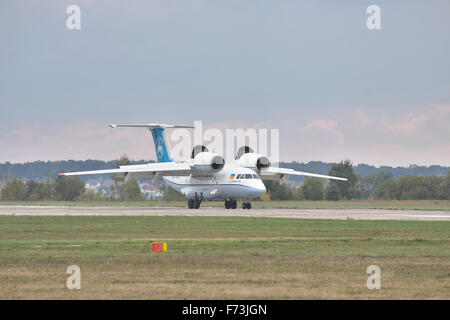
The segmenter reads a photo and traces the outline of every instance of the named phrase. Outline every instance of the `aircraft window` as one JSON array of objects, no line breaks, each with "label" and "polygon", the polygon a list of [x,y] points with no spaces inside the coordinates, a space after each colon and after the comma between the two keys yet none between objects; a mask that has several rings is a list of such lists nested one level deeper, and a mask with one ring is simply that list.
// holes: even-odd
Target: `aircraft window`
[{"label": "aircraft window", "polygon": [[255,179],[259,179],[259,176],[257,174],[253,174],[253,176]]},{"label": "aircraft window", "polygon": [[243,178],[243,174],[238,174],[237,179],[242,179]]},{"label": "aircraft window", "polygon": [[252,179],[253,178],[252,174],[245,174],[245,179]]}]

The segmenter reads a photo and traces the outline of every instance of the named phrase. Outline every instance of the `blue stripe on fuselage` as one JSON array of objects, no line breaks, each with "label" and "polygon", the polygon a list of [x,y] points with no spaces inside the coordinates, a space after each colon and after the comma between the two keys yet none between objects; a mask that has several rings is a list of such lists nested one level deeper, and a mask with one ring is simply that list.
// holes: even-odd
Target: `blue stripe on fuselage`
[{"label": "blue stripe on fuselage", "polygon": [[164,179],[167,183],[177,185],[181,187],[189,187],[204,186],[208,186],[212,187],[217,186],[226,186],[239,187],[243,187],[254,190],[259,190],[259,189],[254,187],[242,184],[232,183],[221,184],[211,183],[184,183],[182,184],[173,182],[163,177],[163,181]]}]

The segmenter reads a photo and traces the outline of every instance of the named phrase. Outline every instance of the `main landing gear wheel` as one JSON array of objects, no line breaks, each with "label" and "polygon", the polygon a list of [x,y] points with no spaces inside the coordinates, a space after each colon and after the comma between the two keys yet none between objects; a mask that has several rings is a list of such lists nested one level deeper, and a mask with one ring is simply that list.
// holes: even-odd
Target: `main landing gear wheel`
[{"label": "main landing gear wheel", "polygon": [[237,201],[235,200],[230,199],[226,199],[224,205],[226,210],[227,209],[236,209],[237,205]]},{"label": "main landing gear wheel", "polygon": [[242,209],[251,209],[251,203],[249,202],[243,202],[242,205]]},{"label": "main landing gear wheel", "polygon": [[189,199],[188,202],[188,208],[191,209],[199,209],[201,202],[201,200],[197,199]]}]

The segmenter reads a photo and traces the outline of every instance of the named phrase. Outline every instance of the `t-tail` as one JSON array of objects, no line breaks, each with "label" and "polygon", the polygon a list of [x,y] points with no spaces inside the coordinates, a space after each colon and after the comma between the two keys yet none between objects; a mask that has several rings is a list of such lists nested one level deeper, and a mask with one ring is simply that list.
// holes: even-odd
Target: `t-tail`
[{"label": "t-tail", "polygon": [[171,152],[170,145],[164,128],[194,128],[194,126],[180,125],[156,124],[110,124],[109,126],[113,128],[120,127],[125,127],[146,128],[151,132],[153,139],[155,147],[155,151],[157,159],[157,162],[173,162],[173,158]]}]

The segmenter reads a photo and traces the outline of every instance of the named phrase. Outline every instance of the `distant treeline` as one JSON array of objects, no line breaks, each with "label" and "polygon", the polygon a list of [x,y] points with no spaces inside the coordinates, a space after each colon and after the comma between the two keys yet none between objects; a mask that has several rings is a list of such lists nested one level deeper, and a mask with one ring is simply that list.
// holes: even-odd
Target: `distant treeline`
[{"label": "distant treeline", "polygon": [[[347,181],[326,180],[315,178],[306,178],[301,187],[297,187],[290,183],[281,183],[277,181],[264,181],[268,192],[260,198],[264,200],[340,200],[369,199],[424,200],[431,199],[450,200],[450,169],[445,176],[422,176],[409,174],[397,178],[389,171],[374,172],[364,177],[356,172],[355,168],[349,160],[331,165],[328,175],[347,178]],[[127,183],[121,176],[114,176],[114,183],[110,188],[109,192],[105,193],[100,190],[96,193],[91,189],[85,187],[85,183],[78,177],[60,177],[43,182],[15,178],[6,182],[1,190],[1,200],[103,200],[111,199],[130,200],[143,200],[144,198],[136,179],[130,179]],[[184,196],[171,189],[165,191],[164,199],[169,200],[181,200]],[[127,158],[121,158],[117,163],[118,165],[131,163]]]},{"label": "distant treeline", "polygon": [[[2,183],[3,185],[0,191],[0,200],[13,201],[32,201],[49,200],[66,201],[83,200],[88,201],[113,200],[117,199],[122,200],[145,200],[137,180],[133,178],[126,181],[121,175],[111,175],[114,182],[110,187],[110,189],[107,193],[100,189],[96,191],[92,188],[86,188],[85,182],[79,176],[73,176],[69,177],[59,176],[55,179],[52,174],[49,174],[45,182],[37,180],[14,177],[12,180],[7,178]],[[132,163],[126,155],[122,155],[120,159],[103,164],[96,161],[89,160],[84,162],[83,166],[94,165],[100,166],[103,165],[116,167],[124,165],[129,165]],[[78,170],[88,170],[88,168],[78,166]],[[64,169],[60,162],[55,162],[59,165],[58,169]],[[69,161],[70,165],[81,164],[76,161],[73,163]],[[96,168],[103,169],[101,166]]]},{"label": "distant treeline", "polygon": [[[406,167],[399,167],[383,166],[377,167],[365,164],[353,165],[353,172],[363,177],[373,174],[382,173],[391,173],[393,178],[409,175],[422,176],[445,176],[450,168],[448,167],[438,165],[426,166],[411,165]],[[331,169],[333,163],[327,163],[319,161],[311,161],[307,163],[291,162],[281,162],[279,167],[290,168],[298,171],[311,172],[322,174],[327,174]],[[291,177],[291,180],[295,182],[301,182],[305,179],[301,177]]]},{"label": "distant treeline", "polygon": [[89,201],[118,200],[136,201],[144,200],[144,196],[136,179],[131,179],[126,182],[120,177],[114,177],[114,183],[108,193],[104,193],[100,190],[96,192],[91,188],[86,188],[85,183],[78,177],[63,177],[59,176],[58,178],[49,180],[45,182],[40,182],[33,180],[22,181],[21,179],[15,178],[6,182],[0,191],[0,200],[5,201],[40,201],[44,200],[67,201],[76,201],[74,200]]},{"label": "distant treeline", "polygon": [[346,160],[336,164],[333,164],[327,174],[333,176],[344,177],[348,179],[347,181],[336,181],[334,180],[326,181],[316,178],[306,178],[301,187],[295,187],[275,181],[269,181],[265,182],[266,186],[268,190],[267,199],[280,200],[341,200],[364,199],[403,200],[450,200],[450,170],[443,176],[423,176],[410,174],[395,178],[392,172],[386,171],[375,172],[365,176],[360,175],[356,171],[357,166],[353,166],[350,161]]},{"label": "distant treeline", "polygon": [[[58,173],[64,172],[98,170],[117,168],[118,166],[117,160],[106,161],[98,160],[65,160],[63,161],[38,161],[22,163],[12,163],[8,162],[4,163],[0,163],[0,179],[14,179],[12,178],[27,179],[41,181],[47,181],[49,177],[56,177]],[[154,161],[147,161],[141,160],[139,161],[131,161],[131,164],[142,164]],[[94,175],[89,177],[89,179],[99,179],[106,177],[103,175]]]},{"label": "distant treeline", "polygon": [[[106,161],[98,160],[68,160],[66,161],[38,161],[22,163],[0,163],[0,179],[10,178],[11,179],[15,177],[22,179],[31,179],[39,181],[47,181],[49,177],[54,177],[61,172],[96,170],[108,169],[117,167],[117,160]],[[423,166],[411,165],[407,167],[395,167],[385,166],[377,167],[365,164],[359,164],[353,167],[354,172],[360,176],[365,177],[371,174],[383,172],[391,173],[393,178],[396,178],[407,175],[426,176],[445,176],[450,167],[446,167],[437,165],[427,166]],[[330,171],[333,164],[319,161],[311,161],[307,163],[291,162],[281,162],[279,167],[290,168],[300,171],[311,172],[322,174],[326,174]],[[305,180],[301,177],[291,177],[292,181],[299,183]],[[131,164],[140,164],[154,161],[139,160],[141,161],[131,161]],[[89,179],[104,179],[105,176],[90,176]],[[82,178],[83,180],[88,178]]]}]

